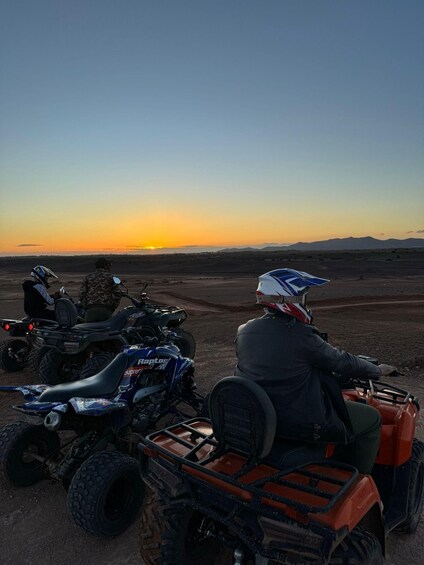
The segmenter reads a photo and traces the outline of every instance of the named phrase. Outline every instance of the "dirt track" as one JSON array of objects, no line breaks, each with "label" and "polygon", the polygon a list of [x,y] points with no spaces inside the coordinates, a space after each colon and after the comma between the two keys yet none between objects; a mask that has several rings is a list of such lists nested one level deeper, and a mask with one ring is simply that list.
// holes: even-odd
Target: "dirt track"
[{"label": "dirt track", "polygon": [[[335,280],[322,294],[315,297],[315,321],[322,331],[328,331],[332,344],[353,352],[378,356],[380,360],[400,366],[404,374],[395,381],[397,386],[407,388],[419,397],[424,398],[423,304],[424,300],[424,276],[412,276],[403,287],[394,273],[390,276],[384,271],[371,281],[348,278]],[[43,565],[47,562],[63,565],[82,563],[89,565],[140,564],[138,553],[138,524],[134,525],[118,539],[99,540],[90,536],[71,523],[66,510],[66,494],[60,486],[47,481],[26,489],[13,488],[0,478],[0,536],[1,562],[7,565]],[[196,376],[200,391],[206,392],[219,378],[232,373],[235,364],[233,341],[238,324],[261,313],[253,305],[256,274],[241,278],[235,274],[222,276],[189,278],[180,271],[163,282],[161,275],[150,273],[152,300],[186,306],[189,316],[184,326],[195,335],[197,343]],[[402,565],[407,562],[413,565],[424,565],[422,541],[424,537],[424,522],[413,536],[389,535],[387,542],[387,565]],[[5,317],[17,317],[21,314],[19,281],[25,271],[14,266],[14,272],[0,276],[0,316]],[[17,418],[10,406],[18,397],[0,395],[0,425]],[[21,384],[34,381],[34,376],[26,371],[13,374],[0,373],[2,384]],[[71,293],[77,292],[78,284],[85,267],[65,272],[62,279]],[[121,269],[120,273],[132,291],[139,286],[140,276]],[[417,436],[424,441],[424,418],[419,423]],[[308,265],[303,265],[303,270],[308,270]]]}]

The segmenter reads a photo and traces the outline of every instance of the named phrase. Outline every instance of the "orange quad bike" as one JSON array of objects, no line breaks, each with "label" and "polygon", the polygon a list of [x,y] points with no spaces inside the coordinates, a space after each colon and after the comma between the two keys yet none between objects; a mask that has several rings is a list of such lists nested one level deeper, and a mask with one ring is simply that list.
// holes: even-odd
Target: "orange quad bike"
[{"label": "orange quad bike", "polygon": [[366,379],[354,380],[343,392],[346,400],[373,405],[383,417],[380,448],[372,475],[362,475],[351,465],[337,461],[334,456],[334,446],[307,445],[275,439],[276,419],[274,407],[263,389],[254,382],[238,377],[226,377],[217,383],[210,394],[209,405],[210,418],[196,418],[170,426],[147,436],[140,445],[140,463],[143,480],[151,488],[143,507],[140,530],[140,550],[143,561],[148,565],[208,565],[212,563],[242,565],[311,564],[318,565],[379,565],[384,563],[385,537],[391,531],[410,533],[415,531],[419,523],[423,502],[424,444],[414,438],[419,411],[418,400],[408,392],[389,385]]}]

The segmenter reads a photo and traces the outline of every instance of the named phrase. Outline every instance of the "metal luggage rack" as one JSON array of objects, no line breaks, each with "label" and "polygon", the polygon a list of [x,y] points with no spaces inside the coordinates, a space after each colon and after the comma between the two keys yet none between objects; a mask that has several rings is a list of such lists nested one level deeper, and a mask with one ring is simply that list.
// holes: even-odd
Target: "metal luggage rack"
[{"label": "metal luggage rack", "polygon": [[[250,494],[252,498],[248,503],[257,506],[267,505],[272,506],[270,502],[283,504],[293,508],[303,514],[314,513],[325,513],[332,509],[341,499],[357,478],[359,474],[356,468],[348,464],[327,460],[312,461],[302,465],[279,470],[265,462],[263,464],[273,469],[275,472],[265,477],[248,483],[241,480],[256,467],[262,464],[261,461],[248,461],[235,473],[230,475],[223,472],[217,472],[206,467],[207,464],[230,452],[220,450],[218,443],[212,434],[205,434],[190,424],[201,421],[210,424],[210,420],[203,418],[194,418],[184,423],[176,424],[147,436],[145,442],[147,447],[166,456],[161,458],[160,465],[172,472],[182,474],[191,481],[200,485],[207,483],[219,489],[214,481],[219,480]],[[309,504],[265,490],[270,484],[278,486],[289,488],[307,495],[315,496],[323,500],[323,505]],[[189,449],[185,455],[178,455],[155,443],[155,439],[161,435]],[[206,445],[215,448],[210,455],[202,459],[198,458],[197,453]],[[345,479],[337,478],[325,472],[325,467],[330,470],[348,472],[349,476]],[[327,492],[318,486],[321,481],[339,488],[335,492]],[[174,432],[182,429],[191,434],[192,443],[181,437]],[[308,484],[301,483],[294,477],[289,476],[294,474],[308,479]],[[189,468],[197,471],[196,475],[190,473]],[[204,479],[199,477],[198,471],[205,475]],[[318,465],[320,469],[312,469]],[[199,443],[195,443],[199,439]]]},{"label": "metal luggage rack", "polygon": [[370,391],[371,395],[374,399],[390,402],[394,404],[403,405],[412,402],[417,402],[416,397],[409,392],[403,389],[395,387],[393,385],[379,381],[372,381],[370,380],[367,387],[364,383],[360,384],[364,391]]}]

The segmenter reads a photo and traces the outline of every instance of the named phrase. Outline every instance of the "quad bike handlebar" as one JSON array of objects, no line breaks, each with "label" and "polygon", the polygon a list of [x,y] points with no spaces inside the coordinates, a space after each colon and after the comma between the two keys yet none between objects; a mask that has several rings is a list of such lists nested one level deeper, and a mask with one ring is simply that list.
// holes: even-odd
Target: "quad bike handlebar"
[{"label": "quad bike handlebar", "polygon": [[135,298],[129,294],[128,289],[122,281],[118,277],[114,276],[113,279],[116,286],[119,286],[121,293],[121,297],[129,299],[134,306],[138,308],[143,308],[147,306],[153,309],[160,308],[160,306],[151,302],[145,290],[149,284],[146,281],[142,286],[139,299]]}]

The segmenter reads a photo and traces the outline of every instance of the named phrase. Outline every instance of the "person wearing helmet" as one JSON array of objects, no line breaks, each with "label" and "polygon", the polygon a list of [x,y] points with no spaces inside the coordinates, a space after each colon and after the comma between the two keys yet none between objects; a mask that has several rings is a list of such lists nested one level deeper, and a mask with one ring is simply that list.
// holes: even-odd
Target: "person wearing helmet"
[{"label": "person wearing helmet", "polygon": [[81,286],[79,297],[81,304],[85,307],[86,311],[84,322],[89,322],[102,321],[110,318],[120,301],[121,293],[113,280],[113,276],[110,271],[111,267],[111,263],[106,257],[100,257],[95,264],[96,270],[86,276]]},{"label": "person wearing helmet", "polygon": [[24,310],[27,315],[33,318],[39,318],[51,320],[56,320],[55,314],[53,310],[48,308],[54,304],[54,303],[59,294],[57,293],[50,295],[47,290],[50,287],[48,279],[53,278],[58,279],[54,272],[48,268],[42,265],[36,265],[31,272],[31,279],[25,280],[23,284],[24,296]]},{"label": "person wearing helmet", "polygon": [[332,443],[337,445],[336,452],[337,457],[355,465],[361,473],[370,473],[379,447],[381,420],[379,412],[374,408],[365,404],[344,401],[336,374],[344,377],[377,377],[395,371],[394,367],[386,365],[375,365],[361,358],[330,346],[312,323],[312,312],[307,308],[306,297],[308,289],[326,284],[329,280],[313,276],[305,272],[282,268],[260,275],[256,294],[258,303],[264,307],[265,315],[250,321],[239,327],[235,343],[237,359],[235,374],[255,381],[264,388],[274,405],[277,416],[277,438],[316,444]]}]

